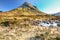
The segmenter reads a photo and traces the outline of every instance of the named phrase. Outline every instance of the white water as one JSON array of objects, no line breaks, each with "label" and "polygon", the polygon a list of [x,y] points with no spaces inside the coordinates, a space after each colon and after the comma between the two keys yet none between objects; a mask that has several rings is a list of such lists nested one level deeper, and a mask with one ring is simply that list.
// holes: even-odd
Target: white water
[{"label": "white water", "polygon": [[50,22],[45,21],[47,22],[40,21],[42,22],[39,22],[39,26],[43,26],[48,27],[52,26],[53,27],[57,27],[58,25],[58,21],[54,21],[56,20],[52,21],[52,23]]}]

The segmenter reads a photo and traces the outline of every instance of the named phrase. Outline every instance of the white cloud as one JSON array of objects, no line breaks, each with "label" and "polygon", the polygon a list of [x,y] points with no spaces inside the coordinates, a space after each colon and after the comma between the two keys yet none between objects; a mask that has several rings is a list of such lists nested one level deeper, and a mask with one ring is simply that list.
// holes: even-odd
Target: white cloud
[{"label": "white cloud", "polygon": [[52,9],[47,9],[45,12],[45,13],[50,14],[51,14],[55,13],[60,12],[60,8],[54,8]]}]

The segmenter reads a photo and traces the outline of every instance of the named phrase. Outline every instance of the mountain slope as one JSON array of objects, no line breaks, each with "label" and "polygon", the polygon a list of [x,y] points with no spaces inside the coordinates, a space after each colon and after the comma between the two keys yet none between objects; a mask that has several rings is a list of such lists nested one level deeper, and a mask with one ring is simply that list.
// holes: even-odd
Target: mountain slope
[{"label": "mountain slope", "polygon": [[47,20],[52,19],[56,19],[56,16],[54,16],[44,13],[40,11],[39,11],[37,7],[27,2],[26,2],[19,7],[15,9],[5,12],[0,12],[0,17],[2,18],[3,16],[3,20],[5,18],[10,19],[8,18],[12,19],[11,18],[13,19],[14,17],[18,17],[18,20],[21,16],[25,18],[25,17],[28,18],[37,19],[41,20],[39,19],[44,20],[45,18],[45,20],[49,19]]},{"label": "mountain slope", "polygon": [[[6,16],[13,16],[16,15],[14,16],[25,15],[45,15],[45,13],[44,13],[40,11],[39,11],[37,7],[27,2],[26,2],[19,7],[10,11],[4,12],[0,12],[0,15],[4,16],[8,15]],[[3,15],[3,13],[4,13],[4,14]]]}]

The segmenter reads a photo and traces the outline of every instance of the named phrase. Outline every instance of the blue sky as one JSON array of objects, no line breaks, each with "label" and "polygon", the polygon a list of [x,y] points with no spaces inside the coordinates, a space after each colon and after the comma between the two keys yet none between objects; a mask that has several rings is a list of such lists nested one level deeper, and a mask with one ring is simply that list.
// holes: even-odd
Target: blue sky
[{"label": "blue sky", "polygon": [[58,12],[60,12],[60,0],[0,0],[0,10],[3,11],[7,11],[11,10],[20,6],[26,1],[36,6],[37,6],[38,9],[43,12],[50,14]]}]

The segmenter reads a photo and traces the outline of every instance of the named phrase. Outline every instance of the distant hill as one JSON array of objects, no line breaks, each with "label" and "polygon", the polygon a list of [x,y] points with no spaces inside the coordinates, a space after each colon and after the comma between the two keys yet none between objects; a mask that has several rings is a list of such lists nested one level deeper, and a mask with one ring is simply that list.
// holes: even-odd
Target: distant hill
[{"label": "distant hill", "polygon": [[60,16],[60,12],[53,14],[55,16]]},{"label": "distant hill", "polygon": [[0,12],[2,12],[1,10]]}]

